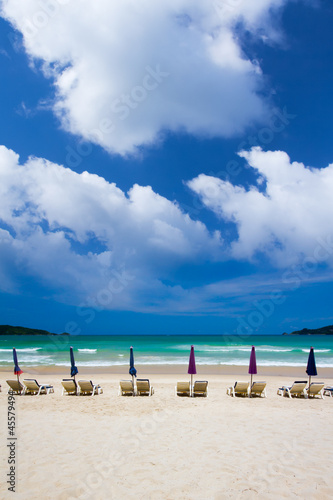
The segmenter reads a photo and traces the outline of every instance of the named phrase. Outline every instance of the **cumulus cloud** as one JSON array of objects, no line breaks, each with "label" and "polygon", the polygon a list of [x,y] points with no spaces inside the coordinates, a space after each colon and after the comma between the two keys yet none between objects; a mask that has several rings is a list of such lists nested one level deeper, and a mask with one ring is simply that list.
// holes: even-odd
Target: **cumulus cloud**
[{"label": "cumulus cloud", "polygon": [[322,169],[308,167],[301,163],[291,162],[289,156],[284,151],[263,151],[258,146],[249,151],[239,153],[258,174],[258,185],[253,185],[247,190],[243,187],[233,185],[229,182],[202,174],[188,183],[189,187],[200,197],[204,205],[211,210],[219,217],[236,225],[238,234],[237,239],[231,243],[231,255],[238,259],[252,259],[258,252],[265,253],[275,265],[283,267],[293,264],[301,259],[309,259],[315,262],[333,262],[333,237],[331,229],[333,214],[333,163]]},{"label": "cumulus cloud", "polygon": [[155,193],[151,187],[135,185],[126,194],[115,185],[96,175],[85,172],[78,174],[69,169],[40,158],[31,157],[24,164],[20,164],[18,154],[1,145],[0,150],[0,256],[0,274],[3,278],[0,285],[6,291],[18,291],[26,278],[31,277],[43,287],[61,300],[74,304],[83,302],[104,308],[140,309],[145,297],[151,304],[166,291],[171,293],[174,285],[164,286],[163,282],[169,275],[169,271],[186,262],[196,263],[200,259],[216,259],[221,253],[221,238],[218,232],[210,234],[204,224],[193,220],[181,211],[177,204]]},{"label": "cumulus cloud", "polygon": [[257,36],[262,36],[266,32],[266,39],[276,38],[276,31],[271,28],[274,11],[284,5],[288,0],[258,0],[254,2],[215,0],[196,2],[192,0],[146,0],[142,2],[127,0],[120,2],[105,0],[83,0],[76,2],[69,0],[2,0],[2,16],[22,33],[24,46],[33,63],[39,66],[46,76],[54,80],[56,94],[52,106],[64,129],[85,139],[100,145],[109,152],[122,154],[135,153],[142,145],[149,145],[161,139],[164,131],[182,131],[197,135],[230,137],[241,132],[252,122],[264,120],[267,113],[266,104],[258,92],[264,84],[258,62],[250,60],[242,50],[239,28],[240,24]]}]

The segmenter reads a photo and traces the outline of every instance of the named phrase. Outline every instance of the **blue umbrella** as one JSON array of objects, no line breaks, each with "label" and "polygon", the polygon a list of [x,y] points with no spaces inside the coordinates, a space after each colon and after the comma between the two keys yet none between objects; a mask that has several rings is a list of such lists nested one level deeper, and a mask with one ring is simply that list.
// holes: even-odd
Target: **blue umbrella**
[{"label": "blue umbrella", "polygon": [[310,349],[307,366],[306,372],[309,376],[309,386],[310,388],[311,380],[311,376],[317,376],[317,372],[315,360],[314,351],[312,346]]},{"label": "blue umbrella", "polygon": [[16,349],[14,348],[13,347],[13,352],[14,370],[14,374],[17,375],[18,384],[20,385],[19,380],[19,375],[23,373],[23,372],[20,368],[18,364]]},{"label": "blue umbrella", "polygon": [[134,384],[134,377],[136,377],[137,370],[135,369],[134,364],[134,357],[133,348],[131,345],[130,350],[130,366],[129,373],[132,377],[133,382]]},{"label": "blue umbrella", "polygon": [[75,364],[73,349],[74,348],[70,347],[70,351],[71,369],[71,377],[74,377],[74,382],[75,380],[75,375],[78,374],[78,370]]}]

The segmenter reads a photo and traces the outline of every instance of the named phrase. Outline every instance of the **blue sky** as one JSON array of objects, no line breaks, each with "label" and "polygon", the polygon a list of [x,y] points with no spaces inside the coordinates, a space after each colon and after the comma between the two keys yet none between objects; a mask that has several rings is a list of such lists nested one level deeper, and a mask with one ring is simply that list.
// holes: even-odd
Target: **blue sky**
[{"label": "blue sky", "polygon": [[155,334],[276,334],[306,327],[313,328],[332,323],[333,209],[332,95],[333,81],[332,5],[325,1],[267,0],[248,2],[241,0],[208,0],[203,4],[187,0],[132,2],[83,1],[78,4],[69,0],[27,1],[9,0],[1,2],[0,37],[1,93],[0,140],[0,272],[1,322],[76,334]]}]

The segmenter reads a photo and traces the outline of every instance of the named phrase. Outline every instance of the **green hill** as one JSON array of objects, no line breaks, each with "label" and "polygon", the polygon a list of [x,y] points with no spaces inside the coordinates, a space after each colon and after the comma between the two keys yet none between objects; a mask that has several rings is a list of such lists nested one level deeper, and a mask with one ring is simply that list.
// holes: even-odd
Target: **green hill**
[{"label": "green hill", "polygon": [[328,325],[330,326],[327,326],[315,329],[309,329],[305,328],[301,330],[292,332],[290,334],[284,333],[282,334],[285,335],[333,335],[333,325]]},{"label": "green hill", "polygon": [[[16,326],[6,325],[0,325],[0,335],[58,335],[58,334],[47,332],[49,331],[44,330],[27,328],[27,327]],[[67,333],[63,333],[59,335],[70,335]]]}]

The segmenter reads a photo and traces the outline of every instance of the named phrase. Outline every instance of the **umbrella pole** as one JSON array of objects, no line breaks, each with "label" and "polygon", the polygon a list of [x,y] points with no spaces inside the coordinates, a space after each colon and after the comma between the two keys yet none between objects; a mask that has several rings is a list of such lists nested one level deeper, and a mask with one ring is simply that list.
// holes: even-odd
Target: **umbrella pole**
[{"label": "umbrella pole", "polygon": [[253,378],[253,374],[251,374],[250,390],[249,397],[251,398],[252,383]]},{"label": "umbrella pole", "polygon": [[191,374],[190,391],[191,397],[193,397],[193,374]]},{"label": "umbrella pole", "polygon": [[[18,386],[20,387],[19,377],[18,373],[17,376]],[[19,394],[21,394],[21,390],[19,388]]]}]

